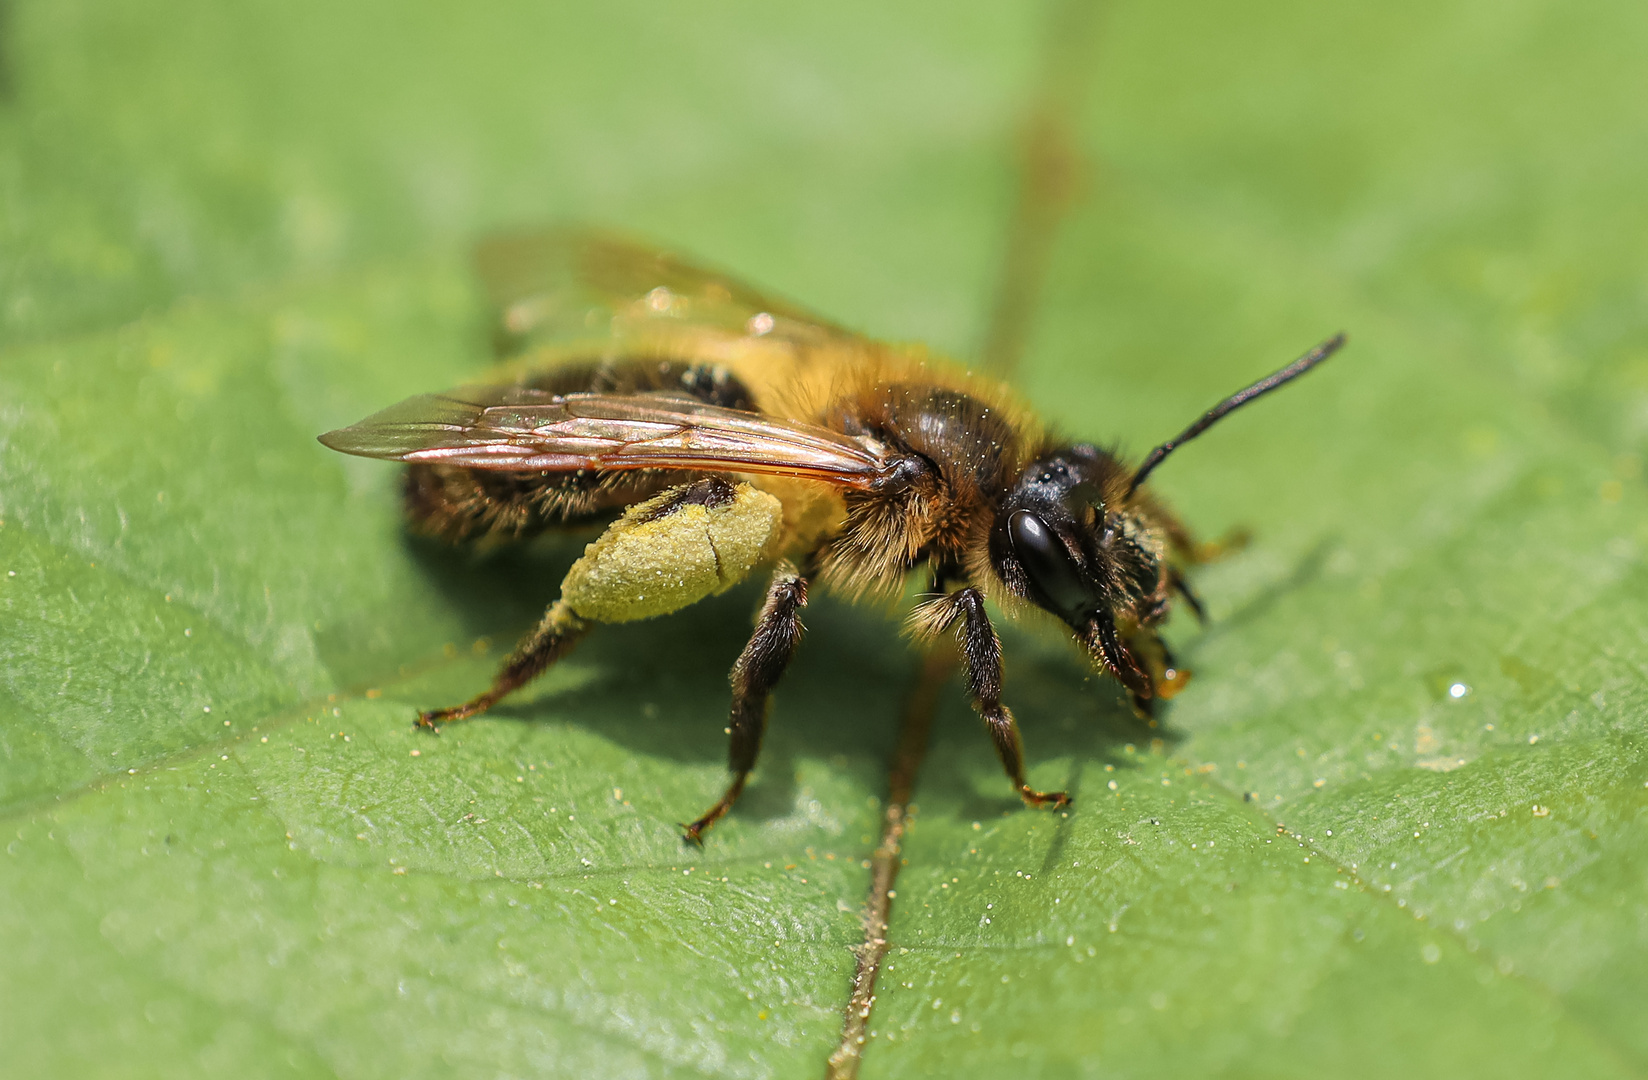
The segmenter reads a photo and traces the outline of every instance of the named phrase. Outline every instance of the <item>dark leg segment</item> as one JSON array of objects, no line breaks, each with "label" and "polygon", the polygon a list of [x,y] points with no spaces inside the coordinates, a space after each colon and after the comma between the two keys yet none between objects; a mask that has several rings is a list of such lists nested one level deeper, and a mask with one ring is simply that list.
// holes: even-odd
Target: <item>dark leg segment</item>
[{"label": "dark leg segment", "polygon": [[774,573],[753,634],[732,669],[730,677],[733,691],[729,722],[730,740],[728,766],[734,778],[720,800],[696,821],[683,826],[686,841],[699,844],[703,833],[728,811],[739,796],[756,761],[766,723],[770,694],[789,664],[803,631],[798,612],[806,604],[807,582],[790,563],[781,563]]},{"label": "dark leg segment", "polygon": [[1150,676],[1140,668],[1136,659],[1123,642],[1109,613],[1100,611],[1088,625],[1087,644],[1090,650],[1129,692],[1134,709],[1141,719],[1149,720],[1153,715],[1154,688]]},{"label": "dark leg segment", "polygon": [[463,705],[421,712],[417,725],[434,731],[440,723],[466,719],[485,711],[505,696],[531,681],[564,655],[585,636],[594,624],[574,614],[564,602],[558,600],[548,611],[538,627],[521,642],[499,671],[489,689]]},{"label": "dark leg segment", "polygon": [[1207,621],[1207,617],[1204,605],[1200,599],[1190,587],[1180,572],[1176,569],[1169,569],[1169,585],[1171,589],[1177,592],[1182,596],[1200,624],[1205,625]]},{"label": "dark leg segment", "polygon": [[970,586],[953,594],[947,599],[963,620],[959,633],[967,690],[976,710],[987,725],[1005,770],[1026,804],[1037,806],[1051,803],[1055,808],[1068,804],[1069,798],[1065,792],[1044,793],[1031,788],[1024,779],[1022,739],[1011,712],[1001,701],[1003,678],[1000,644],[986,613],[982,594]]}]

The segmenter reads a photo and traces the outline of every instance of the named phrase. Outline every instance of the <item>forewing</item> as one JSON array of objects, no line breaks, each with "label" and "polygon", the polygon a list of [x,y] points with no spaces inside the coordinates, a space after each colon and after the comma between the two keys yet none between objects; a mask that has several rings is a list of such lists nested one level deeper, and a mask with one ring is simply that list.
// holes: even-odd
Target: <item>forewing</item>
[{"label": "forewing", "polygon": [[817,426],[669,395],[554,394],[517,386],[479,386],[412,398],[353,425],[320,436],[321,443],[345,453],[397,461],[436,463],[498,471],[540,471],[668,469],[795,476],[856,488],[871,487],[884,472],[885,459],[850,437]]},{"label": "forewing", "polygon": [[615,342],[622,354],[623,343],[688,332],[730,339],[763,339],[800,345],[836,343],[864,344],[866,340],[799,306],[765,294],[729,276],[696,265],[673,254],[611,234],[587,229],[564,228],[497,236],[482,242],[476,249],[477,270],[499,312],[499,350],[512,355],[531,347],[603,339]]}]

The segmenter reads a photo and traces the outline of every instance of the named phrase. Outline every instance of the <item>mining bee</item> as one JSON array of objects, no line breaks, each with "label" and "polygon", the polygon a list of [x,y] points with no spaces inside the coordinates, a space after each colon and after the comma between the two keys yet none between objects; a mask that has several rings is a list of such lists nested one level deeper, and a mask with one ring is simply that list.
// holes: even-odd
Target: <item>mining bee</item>
[{"label": "mining bee", "polygon": [[498,544],[560,527],[611,522],[566,574],[558,600],[504,662],[489,688],[467,703],[420,714],[425,729],[478,715],[543,672],[597,626],[672,613],[767,568],[770,576],[752,635],[731,669],[729,785],[716,804],[683,829],[694,842],[734,804],[756,762],[772,693],[797,648],[810,587],[817,585],[854,599],[899,597],[911,575],[923,574],[929,593],[908,615],[910,634],[924,641],[955,631],[966,689],[1017,792],[1031,806],[1065,806],[1066,793],[1037,791],[1025,781],[1021,735],[1003,699],[1002,653],[985,602],[1012,616],[1058,620],[1093,667],[1119,680],[1142,717],[1187,679],[1157,633],[1177,595],[1202,616],[1183,574],[1204,552],[1174,515],[1142,485],[1168,455],[1225,415],[1313,368],[1344,344],[1336,335],[1281,370],[1227,398],[1133,468],[1108,449],[1054,435],[1003,384],[941,362],[920,348],[879,343],[671,255],[599,233],[563,230],[488,242],[479,249],[480,270],[501,310],[500,344],[518,358],[498,381],[410,399],[319,439],[345,453],[405,462],[404,502],[411,529],[454,544]]}]

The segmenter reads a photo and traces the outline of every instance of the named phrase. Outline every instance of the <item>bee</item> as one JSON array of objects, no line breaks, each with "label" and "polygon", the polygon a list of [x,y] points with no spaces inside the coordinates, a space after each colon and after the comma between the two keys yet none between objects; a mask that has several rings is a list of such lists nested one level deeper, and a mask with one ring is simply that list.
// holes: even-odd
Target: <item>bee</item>
[{"label": "bee", "polygon": [[474,717],[544,672],[597,626],[670,614],[765,570],[768,583],[752,634],[731,668],[729,783],[718,802],[682,829],[694,844],[734,805],[757,761],[772,695],[802,637],[801,613],[814,586],[857,600],[895,601],[913,575],[928,588],[906,620],[910,635],[924,642],[955,633],[967,696],[983,721],[1014,791],[1030,806],[1065,806],[1069,797],[1028,785],[1020,729],[1003,699],[1002,649],[987,609],[1061,626],[1091,667],[1118,680],[1143,718],[1188,679],[1158,634],[1177,597],[1204,616],[1184,574],[1206,551],[1144,483],[1165,458],[1229,413],[1310,370],[1343,346],[1343,334],[1224,400],[1133,468],[1113,451],[1055,434],[1003,383],[963,371],[917,347],[878,343],[724,276],[644,245],[587,230],[563,230],[489,241],[478,250],[480,272],[500,310],[499,344],[517,358],[492,382],[412,398],[319,440],[340,452],[407,463],[402,490],[410,529],[457,545],[519,542],[549,529],[607,523],[563,580],[560,595],[500,667],[489,688],[466,703],[420,713],[424,729]]}]

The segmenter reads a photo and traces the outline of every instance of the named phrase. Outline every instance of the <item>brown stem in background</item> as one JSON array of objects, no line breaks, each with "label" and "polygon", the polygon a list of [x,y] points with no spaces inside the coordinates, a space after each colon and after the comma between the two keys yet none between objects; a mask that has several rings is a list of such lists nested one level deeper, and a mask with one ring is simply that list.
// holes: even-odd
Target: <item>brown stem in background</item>
[{"label": "brown stem in background", "polygon": [[[1085,97],[1100,6],[1099,0],[1051,0],[1041,78],[1020,130],[1018,189],[981,356],[985,366],[998,376],[1008,377],[1021,360],[1045,279],[1056,232],[1083,187],[1085,164],[1076,146],[1076,123]],[[872,859],[872,881],[865,911],[865,940],[856,948],[857,962],[838,1046],[827,1062],[826,1080],[854,1080],[858,1075],[875,998],[875,983],[890,943],[888,931],[902,844],[908,821],[908,804],[925,751],[941,685],[957,665],[957,656],[947,648],[926,653],[917,680],[906,702],[897,751],[892,765],[881,839]]]},{"label": "brown stem in background", "polygon": [[1018,192],[1011,216],[988,328],[981,349],[981,361],[995,376],[1010,377],[1022,358],[1046,277],[1053,245],[1060,224],[1085,187],[1087,165],[1077,146],[1076,132],[1092,66],[1092,45],[1100,9],[1099,0],[1053,0],[1047,26],[1047,39],[1040,83],[1028,108],[1018,138]]},{"label": "brown stem in background", "polygon": [[926,653],[916,682],[906,700],[897,750],[892,765],[880,843],[872,857],[872,881],[864,915],[865,941],[856,948],[857,960],[850,997],[846,1005],[840,1042],[828,1060],[827,1080],[853,1080],[858,1073],[874,1000],[875,983],[889,946],[888,930],[895,883],[901,863],[901,844],[907,827],[909,799],[927,746],[939,689],[958,663],[953,650],[942,648]]}]

